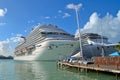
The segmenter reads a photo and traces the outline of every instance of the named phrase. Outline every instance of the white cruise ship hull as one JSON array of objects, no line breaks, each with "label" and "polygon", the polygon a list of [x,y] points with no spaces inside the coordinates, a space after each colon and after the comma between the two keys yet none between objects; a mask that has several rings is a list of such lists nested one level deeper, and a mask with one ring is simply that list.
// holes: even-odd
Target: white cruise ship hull
[{"label": "white cruise ship hull", "polygon": [[40,46],[37,47],[36,45],[36,49],[31,53],[33,54],[26,53],[25,55],[21,56],[16,56],[15,55],[14,60],[57,60],[65,57],[72,54],[78,47],[79,45],[78,41],[72,40],[47,40],[49,41],[45,41],[39,44],[36,44]]}]

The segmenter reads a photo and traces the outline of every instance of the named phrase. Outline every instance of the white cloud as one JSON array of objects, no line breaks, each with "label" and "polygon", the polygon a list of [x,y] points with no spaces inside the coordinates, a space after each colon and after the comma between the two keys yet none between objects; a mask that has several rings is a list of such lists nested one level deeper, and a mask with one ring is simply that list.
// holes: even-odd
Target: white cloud
[{"label": "white cloud", "polygon": [[[76,5],[72,3],[65,6],[67,7],[65,8],[69,9],[73,9],[77,11],[82,7],[82,4],[80,3]],[[70,14],[66,13],[65,12],[63,18],[71,16]]]},{"label": "white cloud", "polygon": [[0,22],[0,26],[2,26],[6,24],[5,22]]},{"label": "white cloud", "polygon": [[[16,43],[23,41],[23,38],[20,37],[23,36],[21,34],[17,34],[16,37],[12,37],[12,38],[3,41],[0,41],[0,55],[6,55],[7,57],[8,55],[13,55],[13,50],[14,49],[13,46],[10,45]],[[13,49],[12,49],[13,48]]]},{"label": "white cloud", "polygon": [[58,16],[54,16],[55,20],[57,17]]},{"label": "white cloud", "polygon": [[68,13],[64,13],[63,18],[69,17],[72,16]]},{"label": "white cloud", "polygon": [[34,23],[34,20],[31,20],[26,23]]},{"label": "white cloud", "polygon": [[24,32],[27,32],[27,30],[24,30]]},{"label": "white cloud", "polygon": [[58,10],[58,13],[62,13],[62,10]]},{"label": "white cloud", "polygon": [[9,39],[13,42],[19,42],[23,40],[22,38],[18,37],[13,37]]},{"label": "white cloud", "polygon": [[11,33],[11,35],[14,35],[14,33]]},{"label": "white cloud", "polygon": [[14,37],[10,38],[11,43],[12,42],[16,42],[14,43],[18,42],[16,43],[23,41],[25,39],[21,38],[22,34],[17,34],[16,37]]},{"label": "white cloud", "polygon": [[43,18],[47,19],[51,19],[50,18],[49,16],[47,16]]},{"label": "white cloud", "polygon": [[80,3],[77,5],[76,5],[72,3],[70,5],[69,3],[66,7],[66,8],[71,9],[77,9],[77,10],[81,8],[82,6],[82,4]]},{"label": "white cloud", "polygon": [[[120,36],[119,38],[120,34],[120,9],[116,15],[116,17],[115,17],[108,13],[102,18],[100,18],[98,14],[95,12],[90,16],[89,20],[81,30],[82,33],[96,33],[101,34],[101,29],[103,34],[103,35],[108,37],[110,42],[116,43],[120,41]],[[76,31],[76,36],[78,33],[78,31]]]},{"label": "white cloud", "polygon": [[6,41],[0,41],[0,54],[11,54],[11,49],[9,40],[4,40]]},{"label": "white cloud", "polygon": [[0,9],[0,17],[3,17],[7,12],[7,8],[3,8],[5,9]]}]

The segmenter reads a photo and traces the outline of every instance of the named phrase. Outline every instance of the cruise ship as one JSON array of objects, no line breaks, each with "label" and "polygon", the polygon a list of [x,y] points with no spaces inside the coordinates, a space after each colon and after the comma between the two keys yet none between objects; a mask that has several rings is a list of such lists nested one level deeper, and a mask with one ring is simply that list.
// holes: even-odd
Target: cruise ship
[{"label": "cruise ship", "polygon": [[19,43],[17,46],[16,46],[14,54],[15,52],[14,60],[56,60],[62,58],[63,56],[67,56],[71,54],[76,51],[76,50],[79,46],[78,41],[75,40],[74,35],[70,34],[54,25],[48,24],[50,25],[39,25],[33,29],[27,37],[21,37],[24,38],[24,41]]},{"label": "cruise ship", "polygon": [[[116,45],[118,45],[119,44],[114,44],[109,42],[107,37],[105,36],[100,35],[96,33],[86,33],[81,35],[82,41],[82,55],[81,57],[80,53],[81,55],[80,50],[79,46],[78,48],[71,56],[76,58],[83,57],[85,58],[83,59],[89,59],[96,56],[102,56],[100,57],[105,56],[110,56],[108,55],[119,50],[116,49]],[[79,37],[76,37],[77,41]]]}]

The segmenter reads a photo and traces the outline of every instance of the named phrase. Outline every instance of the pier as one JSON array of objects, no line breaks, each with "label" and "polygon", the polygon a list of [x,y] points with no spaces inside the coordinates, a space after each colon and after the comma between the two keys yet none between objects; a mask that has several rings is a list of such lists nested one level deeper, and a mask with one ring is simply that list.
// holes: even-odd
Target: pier
[{"label": "pier", "polygon": [[100,72],[105,72],[109,74],[110,73],[116,74],[115,75],[116,79],[118,80],[117,77],[118,79],[118,75],[120,75],[120,57],[94,57],[93,61],[95,62],[93,63],[87,63],[87,60],[85,63],[84,60],[81,64],[78,60],[78,62],[73,62],[75,61],[72,62],[60,61],[57,63],[58,67],[64,68],[65,67],[70,68],[74,68],[79,69],[77,70],[83,69],[87,72],[89,71],[87,70],[92,70],[93,72],[93,70],[97,72],[97,73]]}]

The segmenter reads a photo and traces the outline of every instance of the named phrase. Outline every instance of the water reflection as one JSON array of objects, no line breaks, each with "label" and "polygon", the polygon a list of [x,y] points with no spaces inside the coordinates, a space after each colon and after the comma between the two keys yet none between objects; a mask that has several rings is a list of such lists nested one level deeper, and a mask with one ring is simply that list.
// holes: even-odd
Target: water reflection
[{"label": "water reflection", "polygon": [[[52,62],[38,61],[19,61],[7,60],[3,60],[1,61],[0,59],[0,80],[116,80],[115,76],[113,75],[106,74],[102,73],[99,73],[99,75],[95,72],[91,71],[93,72],[90,71],[87,73],[79,71],[75,69],[67,69],[59,68],[56,66],[56,62]],[[119,80],[120,80],[120,78],[118,79]]]},{"label": "water reflection", "polygon": [[120,77],[116,78],[117,77],[113,74],[106,73],[100,72],[97,73],[96,71],[91,71],[85,72],[85,70],[83,71],[84,70],[80,71],[82,70],[78,71],[77,69],[65,69],[59,68],[59,70],[64,72],[65,75],[67,75],[67,74],[72,76],[73,77],[75,78],[73,79],[69,79],[72,80],[120,80]]},{"label": "water reflection", "polygon": [[47,80],[47,75],[48,77],[46,69],[43,68],[45,68],[43,64],[42,66],[42,62],[35,61],[29,62],[21,62],[17,61],[15,64],[15,71],[16,79],[14,80]]},{"label": "water reflection", "polygon": [[14,70],[14,65],[13,60],[0,60],[0,80],[14,80],[14,73],[15,75]]}]

